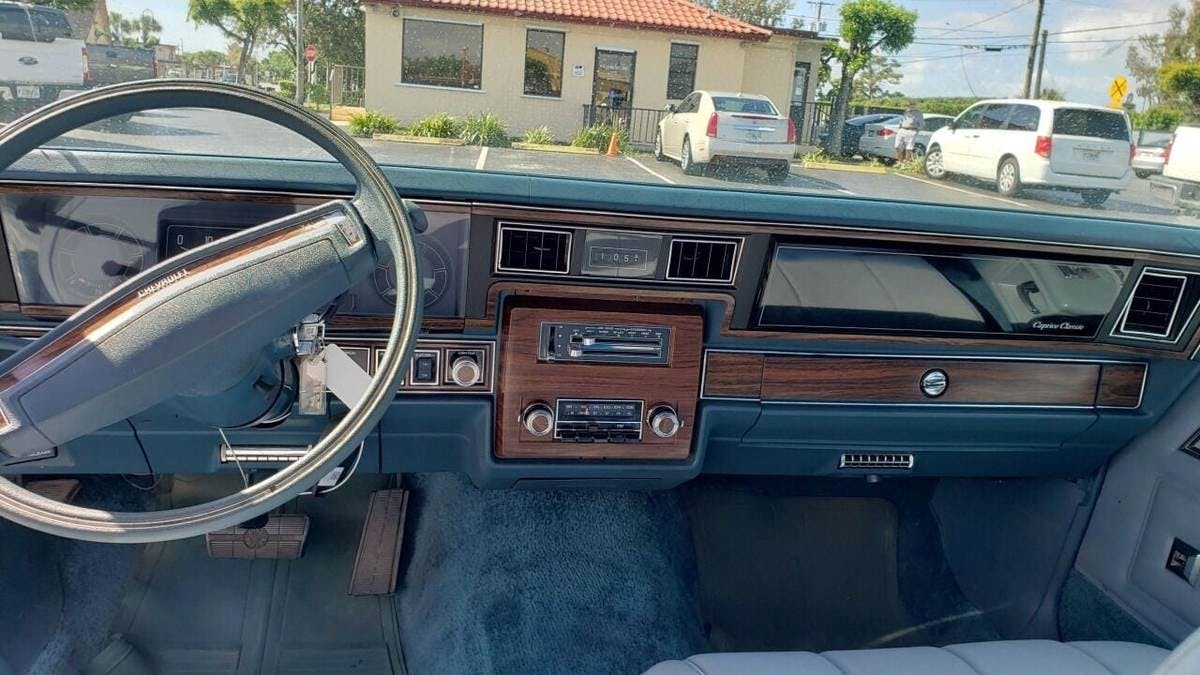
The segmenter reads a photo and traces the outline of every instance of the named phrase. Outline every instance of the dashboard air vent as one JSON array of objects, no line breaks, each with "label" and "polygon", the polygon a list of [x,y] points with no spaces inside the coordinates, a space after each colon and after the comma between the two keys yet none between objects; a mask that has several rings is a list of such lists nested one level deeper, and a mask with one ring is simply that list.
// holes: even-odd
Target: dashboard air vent
[{"label": "dashboard air vent", "polygon": [[572,233],[565,231],[513,226],[501,224],[498,245],[497,271],[508,272],[548,274],[567,274],[569,270],[569,262]]},{"label": "dashboard air vent", "polygon": [[1187,281],[1187,276],[1162,272],[1145,271],[1140,277],[1131,295],[1118,332],[1123,335],[1140,336],[1162,339],[1168,339],[1171,335]]},{"label": "dashboard air vent", "polygon": [[914,456],[910,453],[855,453],[842,455],[839,466],[840,469],[894,469],[909,470],[913,468],[914,462]]},{"label": "dashboard air vent", "polygon": [[669,262],[666,276],[666,280],[725,284],[732,283],[737,255],[737,243],[732,241],[689,239],[674,238],[671,242]]}]

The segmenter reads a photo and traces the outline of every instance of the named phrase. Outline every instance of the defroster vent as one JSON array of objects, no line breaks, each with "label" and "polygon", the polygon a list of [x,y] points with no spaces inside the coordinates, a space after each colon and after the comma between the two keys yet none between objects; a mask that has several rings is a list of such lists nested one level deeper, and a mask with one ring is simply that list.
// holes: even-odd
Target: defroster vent
[{"label": "defroster vent", "polygon": [[672,241],[666,280],[725,284],[732,283],[737,255],[738,244],[734,241],[676,238]]},{"label": "defroster vent", "polygon": [[504,272],[547,274],[568,274],[569,264],[572,233],[567,231],[501,224],[498,245],[497,271]]}]

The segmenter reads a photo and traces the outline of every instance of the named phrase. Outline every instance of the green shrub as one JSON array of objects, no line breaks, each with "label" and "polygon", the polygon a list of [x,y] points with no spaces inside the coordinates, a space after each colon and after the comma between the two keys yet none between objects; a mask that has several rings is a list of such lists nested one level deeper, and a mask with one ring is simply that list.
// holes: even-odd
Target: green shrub
[{"label": "green shrub", "polygon": [[1184,122],[1185,115],[1182,110],[1166,106],[1156,106],[1141,112],[1134,112],[1130,115],[1134,129],[1158,131],[1172,131]]},{"label": "green shrub", "polygon": [[294,80],[281,80],[277,82],[279,95],[285,98],[294,99],[296,92],[296,88]]},{"label": "green shrub", "polygon": [[437,113],[421,119],[409,127],[409,134],[415,136],[438,138],[453,138],[459,136],[460,124],[458,120],[446,113]]},{"label": "green shrub", "polygon": [[370,137],[376,134],[388,134],[395,133],[401,128],[396,119],[384,113],[377,111],[368,111],[354,116],[350,119],[349,128],[351,135],[359,137]]},{"label": "green shrub", "polygon": [[627,130],[622,126],[603,123],[598,123],[584,128],[572,139],[571,145],[576,147],[593,148],[605,153],[609,146],[611,137],[614,131],[618,133],[618,146],[621,153],[626,153],[629,149],[629,136]]},{"label": "green shrub", "polygon": [[502,121],[493,113],[468,116],[463,122],[458,136],[468,145],[474,145],[496,147],[505,147],[509,145],[509,140],[506,129]]},{"label": "green shrub", "polygon": [[327,87],[323,84],[315,83],[311,83],[308,85],[306,97],[308,101],[317,104],[329,104],[329,99]]},{"label": "green shrub", "polygon": [[527,130],[523,136],[523,143],[546,145],[552,144],[556,141],[553,133],[548,126],[544,125]]}]

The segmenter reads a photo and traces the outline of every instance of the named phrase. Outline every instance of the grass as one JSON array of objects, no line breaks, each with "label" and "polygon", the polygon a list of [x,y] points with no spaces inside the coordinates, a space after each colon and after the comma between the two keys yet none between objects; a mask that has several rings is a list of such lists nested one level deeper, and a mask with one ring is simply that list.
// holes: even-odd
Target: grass
[{"label": "grass", "polygon": [[495,147],[505,147],[509,145],[509,138],[504,124],[495,114],[485,114],[468,116],[462,123],[458,136],[468,145]]},{"label": "grass", "polygon": [[352,136],[369,138],[375,134],[393,134],[399,131],[400,125],[396,119],[384,113],[377,111],[368,111],[365,113],[353,116],[349,123],[349,130]]},{"label": "grass", "polygon": [[454,138],[459,136],[461,129],[461,123],[455,118],[446,113],[437,113],[416,121],[408,130],[408,134],[413,136],[437,138]]},{"label": "grass", "polygon": [[541,145],[550,145],[555,143],[555,138],[553,133],[546,124],[528,130],[523,134],[522,143]]}]

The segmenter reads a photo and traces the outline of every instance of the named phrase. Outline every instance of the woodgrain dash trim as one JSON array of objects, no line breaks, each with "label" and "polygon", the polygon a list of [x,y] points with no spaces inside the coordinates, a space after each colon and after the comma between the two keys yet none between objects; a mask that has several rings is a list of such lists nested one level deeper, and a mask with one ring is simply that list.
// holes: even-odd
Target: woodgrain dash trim
[{"label": "woodgrain dash trim", "polygon": [[1140,407],[1147,375],[1147,365],[1142,364],[1102,364],[1096,399],[1096,405],[1100,407],[1125,408],[1133,409]]},{"label": "woodgrain dash trim", "polygon": [[707,352],[706,358],[703,393],[706,397],[758,399],[761,397],[764,359],[764,355],[755,353]]}]

